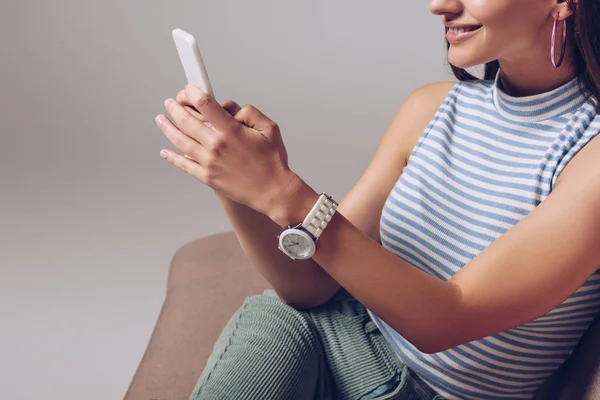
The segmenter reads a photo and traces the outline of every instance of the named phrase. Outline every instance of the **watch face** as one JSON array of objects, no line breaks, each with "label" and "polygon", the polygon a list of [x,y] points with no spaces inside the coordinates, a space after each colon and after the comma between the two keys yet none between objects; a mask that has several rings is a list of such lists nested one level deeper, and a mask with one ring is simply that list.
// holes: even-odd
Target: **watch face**
[{"label": "watch face", "polygon": [[314,242],[311,238],[306,237],[304,232],[294,233],[296,232],[292,232],[287,234],[281,238],[281,245],[287,253],[296,258],[309,258],[314,247]]}]

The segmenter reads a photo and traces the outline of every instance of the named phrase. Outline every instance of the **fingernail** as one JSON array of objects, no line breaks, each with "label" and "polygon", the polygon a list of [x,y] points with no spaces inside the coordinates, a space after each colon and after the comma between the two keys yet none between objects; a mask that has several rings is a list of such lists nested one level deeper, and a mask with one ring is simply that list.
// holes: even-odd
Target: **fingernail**
[{"label": "fingernail", "polygon": [[163,116],[159,115],[155,117],[155,122],[156,120],[157,125],[160,125],[162,121],[162,117]]},{"label": "fingernail", "polygon": [[167,107],[168,107],[171,101],[170,97],[168,100],[167,98],[164,102],[164,106]]},{"label": "fingernail", "polygon": [[165,159],[167,159],[168,155],[168,154],[165,150],[161,150],[160,152],[160,156]]}]

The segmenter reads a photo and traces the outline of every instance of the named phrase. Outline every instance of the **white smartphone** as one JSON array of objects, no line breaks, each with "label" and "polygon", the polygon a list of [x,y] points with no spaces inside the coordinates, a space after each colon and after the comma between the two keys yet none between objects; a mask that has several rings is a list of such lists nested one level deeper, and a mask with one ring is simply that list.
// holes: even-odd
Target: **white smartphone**
[{"label": "white smartphone", "polygon": [[194,37],[194,36],[180,29],[174,29],[172,32],[173,37],[188,83],[193,84],[198,84],[202,90],[216,100],[197,42]]}]

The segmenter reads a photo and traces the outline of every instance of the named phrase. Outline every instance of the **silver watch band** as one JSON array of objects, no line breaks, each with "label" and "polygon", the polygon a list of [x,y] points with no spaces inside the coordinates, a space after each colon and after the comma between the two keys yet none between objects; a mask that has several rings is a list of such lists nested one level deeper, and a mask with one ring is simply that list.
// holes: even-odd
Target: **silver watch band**
[{"label": "silver watch band", "polygon": [[338,204],[332,197],[323,192],[301,225],[306,229],[307,229],[317,240],[336,211]]}]

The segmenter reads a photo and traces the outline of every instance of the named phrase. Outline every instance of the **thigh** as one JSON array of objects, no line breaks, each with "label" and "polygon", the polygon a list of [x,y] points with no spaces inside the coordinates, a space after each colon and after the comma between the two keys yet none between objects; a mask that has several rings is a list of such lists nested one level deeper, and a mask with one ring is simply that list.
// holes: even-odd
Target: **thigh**
[{"label": "thigh", "polygon": [[[369,316],[365,307],[343,288],[328,303],[305,311],[319,337],[323,355],[338,399],[367,400],[434,400],[442,399],[412,371],[407,368],[398,357]],[[274,294],[274,291],[266,290],[265,294]]]}]

